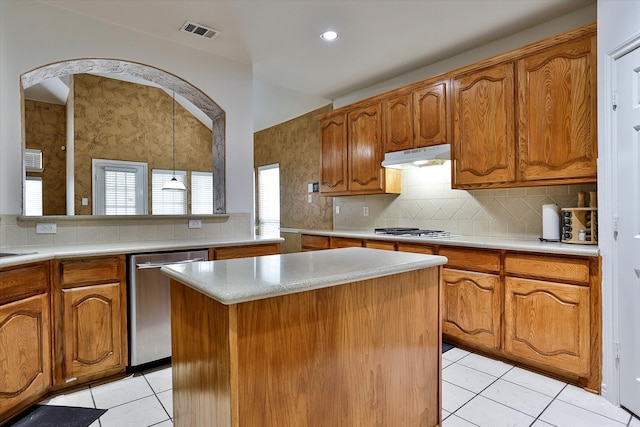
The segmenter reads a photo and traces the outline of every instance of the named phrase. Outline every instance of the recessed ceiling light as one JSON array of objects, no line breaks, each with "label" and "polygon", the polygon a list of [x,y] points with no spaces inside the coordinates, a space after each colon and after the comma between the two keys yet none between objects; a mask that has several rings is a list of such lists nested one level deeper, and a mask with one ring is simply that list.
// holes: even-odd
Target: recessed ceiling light
[{"label": "recessed ceiling light", "polygon": [[323,32],[320,36],[323,40],[328,41],[334,41],[338,39],[340,35],[336,31],[330,30]]}]

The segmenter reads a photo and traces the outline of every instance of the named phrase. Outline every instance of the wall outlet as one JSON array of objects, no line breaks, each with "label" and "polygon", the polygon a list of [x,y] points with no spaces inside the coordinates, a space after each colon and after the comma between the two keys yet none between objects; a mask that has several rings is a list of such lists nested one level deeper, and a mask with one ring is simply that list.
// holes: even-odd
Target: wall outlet
[{"label": "wall outlet", "polygon": [[335,214],[340,214],[340,207],[341,206],[337,205],[335,207]]},{"label": "wall outlet", "polygon": [[36,234],[56,234],[57,230],[57,224],[55,223],[37,223],[36,226]]},{"label": "wall outlet", "polygon": [[313,199],[313,196],[310,194],[308,194],[308,203],[312,203]]},{"label": "wall outlet", "polygon": [[363,208],[363,216],[367,217],[368,215],[369,217],[369,207],[365,206]]},{"label": "wall outlet", "polygon": [[189,220],[188,223],[188,228],[191,229],[197,229],[202,228],[201,220]]},{"label": "wall outlet", "polygon": [[88,206],[88,198],[82,198],[81,200],[82,206]]}]

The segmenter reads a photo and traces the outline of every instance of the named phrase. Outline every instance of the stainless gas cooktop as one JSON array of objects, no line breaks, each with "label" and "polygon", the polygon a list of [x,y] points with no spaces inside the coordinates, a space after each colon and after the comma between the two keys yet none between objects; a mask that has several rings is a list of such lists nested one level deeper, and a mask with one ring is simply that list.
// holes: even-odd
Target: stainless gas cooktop
[{"label": "stainless gas cooktop", "polygon": [[401,236],[431,237],[444,238],[451,237],[452,235],[449,231],[435,230],[428,230],[416,228],[402,227],[393,227],[389,228],[377,228],[373,231],[378,234]]}]

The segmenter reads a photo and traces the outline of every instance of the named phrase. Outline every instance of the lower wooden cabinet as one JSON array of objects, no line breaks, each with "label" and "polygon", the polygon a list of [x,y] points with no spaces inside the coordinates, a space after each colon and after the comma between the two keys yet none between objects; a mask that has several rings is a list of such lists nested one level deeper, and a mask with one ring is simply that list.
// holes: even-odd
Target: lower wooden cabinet
[{"label": "lower wooden cabinet", "polygon": [[280,254],[280,243],[271,243],[267,244],[248,245],[225,247],[218,247],[210,249],[209,257],[213,260],[221,260],[239,258],[269,255]]},{"label": "lower wooden cabinet", "polygon": [[18,412],[44,395],[51,385],[51,334],[48,262],[0,270],[0,281],[3,291],[0,301],[0,423]]},{"label": "lower wooden cabinet", "polygon": [[128,361],[126,305],[126,267],[124,255],[57,260],[53,262],[53,286],[54,344],[54,385],[83,382],[124,371]]},{"label": "lower wooden cabinet", "polygon": [[301,252],[330,249],[329,237],[325,236],[307,235],[303,234],[301,237]]},{"label": "lower wooden cabinet", "polygon": [[442,315],[443,319],[442,330],[444,334],[465,342],[496,349],[500,347],[501,335],[501,327],[502,291],[501,280],[499,275],[457,270],[446,268],[443,271],[443,282]]},{"label": "lower wooden cabinet", "polygon": [[584,376],[589,374],[590,360],[590,303],[589,287],[535,280],[507,277],[505,281],[505,331],[504,350],[516,356],[554,366],[556,368]]}]

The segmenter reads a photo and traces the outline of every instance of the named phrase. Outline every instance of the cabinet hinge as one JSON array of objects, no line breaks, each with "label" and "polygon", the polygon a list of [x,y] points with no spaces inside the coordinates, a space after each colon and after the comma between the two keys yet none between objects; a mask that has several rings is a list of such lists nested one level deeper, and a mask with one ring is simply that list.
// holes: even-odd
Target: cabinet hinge
[{"label": "cabinet hinge", "polygon": [[617,93],[618,92],[614,91],[612,93],[612,100],[611,98],[612,103],[612,107],[613,111],[616,111],[617,107]]},{"label": "cabinet hinge", "polygon": [[618,232],[618,219],[619,219],[617,215],[614,215],[612,219],[612,231],[614,232]]},{"label": "cabinet hinge", "polygon": [[620,360],[620,345],[621,345],[619,341],[615,341],[614,344],[614,354],[615,360],[619,362]]}]

